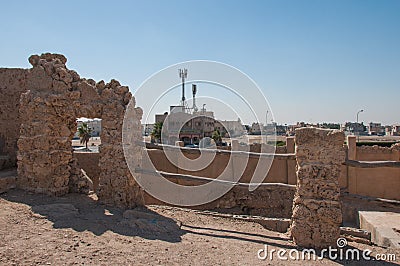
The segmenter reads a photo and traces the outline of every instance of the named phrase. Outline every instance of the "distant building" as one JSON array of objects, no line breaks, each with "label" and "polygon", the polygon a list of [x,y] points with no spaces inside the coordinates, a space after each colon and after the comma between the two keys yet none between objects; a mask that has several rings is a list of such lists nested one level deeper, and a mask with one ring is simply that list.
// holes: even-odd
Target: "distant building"
[{"label": "distant building", "polygon": [[[77,128],[78,128],[84,123],[86,123],[88,126],[92,131],[91,135],[93,136],[91,137],[99,137],[101,133],[101,119],[95,118],[96,119],[79,118],[77,121]],[[74,136],[74,138],[79,138],[78,129]]]},{"label": "distant building", "polygon": [[309,123],[303,122],[298,122],[294,125],[289,125],[287,128],[287,135],[290,136],[294,136],[295,134],[295,130],[299,128],[308,127],[314,127],[318,128],[323,127],[318,124]]},{"label": "distant building", "polygon": [[217,120],[215,123],[215,129],[218,129],[223,137],[237,137],[246,134],[246,130],[239,119],[231,121],[227,120]]},{"label": "distant building", "polygon": [[298,122],[294,125],[288,125],[287,128],[287,135],[290,136],[294,136],[295,134],[295,130],[299,128],[306,127],[324,128],[329,129],[340,129],[340,124],[333,123],[329,123],[323,122],[325,123],[318,123],[316,124],[314,123]]},{"label": "distant building", "polygon": [[288,126],[286,125],[277,125],[277,123],[275,122],[270,123],[272,124],[266,124],[268,125],[264,126],[264,130],[263,134],[270,135],[274,135],[274,134],[283,136],[287,134]]},{"label": "distant building", "polygon": [[341,126],[339,123],[324,123],[326,122],[318,124],[316,125],[320,128],[331,129],[336,129],[340,130]]},{"label": "distant building", "polygon": [[381,136],[385,135],[385,127],[382,126],[381,123],[376,123],[370,122],[367,126],[367,130],[369,135],[377,135]]},{"label": "distant building", "polygon": [[163,144],[168,144],[173,145],[178,140],[182,141],[186,144],[198,144],[202,138],[207,137],[211,138],[213,133],[215,130],[215,125],[216,121],[214,118],[214,112],[208,111],[204,108],[192,114],[185,112],[185,108],[182,106],[170,106],[170,114],[166,113],[162,115],[156,115],[155,119],[157,123],[158,122],[163,122],[163,131],[164,133],[163,140],[169,142]]},{"label": "distant building", "polygon": [[392,135],[392,126],[388,125],[386,125],[385,127],[384,125],[385,131],[385,135],[388,136]]},{"label": "distant building", "polygon": [[259,122],[255,123],[252,123],[252,125],[250,129],[250,132],[248,132],[252,135],[261,135],[263,130],[264,126],[262,123],[258,123]]},{"label": "distant building", "polygon": [[272,135],[276,134],[276,124],[277,126],[276,122],[272,122],[271,124],[267,124],[264,128],[264,130],[266,135]]},{"label": "distant building", "polygon": [[343,126],[342,124],[341,130],[343,130],[350,133],[362,135],[366,135],[366,128],[363,123],[350,122],[346,122]]},{"label": "distant building", "polygon": [[155,123],[159,123],[162,122],[162,124],[168,115],[168,112],[163,113],[165,114],[156,114],[155,117]]},{"label": "distant building", "polygon": [[400,136],[400,124],[394,124],[396,125],[392,125],[391,130],[392,128],[391,132],[391,135],[394,136]]},{"label": "distant building", "polygon": [[280,136],[284,136],[288,134],[288,126],[286,125],[277,125],[275,126],[276,130],[276,135]]}]

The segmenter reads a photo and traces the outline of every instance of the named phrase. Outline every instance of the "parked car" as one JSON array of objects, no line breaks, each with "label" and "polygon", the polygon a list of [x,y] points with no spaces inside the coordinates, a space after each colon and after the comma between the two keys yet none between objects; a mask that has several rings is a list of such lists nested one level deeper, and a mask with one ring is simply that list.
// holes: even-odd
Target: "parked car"
[{"label": "parked car", "polygon": [[195,144],[185,144],[185,147],[192,148],[199,148],[199,146]]}]

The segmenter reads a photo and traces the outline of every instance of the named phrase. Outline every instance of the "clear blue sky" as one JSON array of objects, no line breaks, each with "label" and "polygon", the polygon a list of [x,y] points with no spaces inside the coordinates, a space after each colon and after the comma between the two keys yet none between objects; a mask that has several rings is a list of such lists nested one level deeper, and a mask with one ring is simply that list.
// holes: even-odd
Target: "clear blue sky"
[{"label": "clear blue sky", "polygon": [[369,0],[355,1],[340,0],[326,1],[169,1],[7,1],[1,4],[1,16],[0,67],[29,67],[27,59],[30,54],[46,52],[58,52],[68,56],[68,68],[77,70],[82,77],[109,80],[115,77],[134,91],[148,76],[169,65],[183,61],[201,59],[220,61],[241,69],[257,82],[267,97],[278,123],[292,123],[298,121],[330,121],[335,122],[354,121],[358,109],[365,109],[359,119],[365,122],[376,121],[388,124],[400,122],[400,1]]}]

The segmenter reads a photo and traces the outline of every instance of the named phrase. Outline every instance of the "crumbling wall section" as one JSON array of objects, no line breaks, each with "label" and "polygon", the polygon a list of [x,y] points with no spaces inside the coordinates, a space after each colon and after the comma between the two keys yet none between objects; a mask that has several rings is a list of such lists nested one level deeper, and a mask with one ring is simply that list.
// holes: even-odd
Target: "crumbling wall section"
[{"label": "crumbling wall section", "polygon": [[[122,130],[125,112],[128,104],[132,97],[127,87],[119,85],[121,84],[113,79],[110,83],[105,85],[104,89],[98,87],[102,99],[104,103],[102,117],[102,131],[100,136],[102,141],[99,151],[101,155],[99,163],[101,171],[100,174],[100,180],[98,196],[104,203],[124,207],[133,207],[137,205],[143,205],[143,198],[141,189],[132,176],[125,159],[122,143]],[[129,122],[132,124],[130,128],[133,130],[134,141],[142,141],[141,130],[141,125],[142,111],[140,107],[132,108],[133,112],[130,112]],[[141,156],[140,150],[135,149],[136,156]],[[135,105],[134,98],[130,104]]]},{"label": "crumbling wall section", "polygon": [[356,147],[356,160],[363,161],[400,161],[400,143],[396,143],[398,144],[394,144],[390,147],[382,147],[377,145],[371,146],[362,146]]},{"label": "crumbling wall section", "polygon": [[0,68],[0,146],[0,170],[16,166],[17,162],[17,140],[19,137],[20,120],[19,115],[19,100],[21,93],[26,91],[26,78],[28,71],[25,69]]},{"label": "crumbling wall section", "polygon": [[296,129],[296,137],[297,183],[297,188],[293,203],[293,211],[290,232],[291,236],[297,245],[304,247],[323,248],[330,246],[334,247],[340,235],[340,226],[342,222],[342,216],[340,200],[340,189],[338,180],[340,175],[341,167],[345,160],[344,137],[344,133],[337,130],[331,130],[311,128]]},{"label": "crumbling wall section", "polygon": [[[21,133],[18,143],[19,152],[18,159],[18,178],[17,183],[20,188],[31,191],[55,195],[62,195],[74,190],[75,177],[70,179],[72,173],[77,174],[77,170],[73,172],[74,161],[72,155],[71,139],[76,130],[76,116],[74,110],[73,101],[77,99],[78,92],[73,89],[72,82],[78,82],[80,78],[75,72],[66,70],[66,58],[61,55],[47,55],[40,56],[31,56],[29,60],[33,67],[27,74],[27,92],[23,93],[20,100]],[[82,191],[89,189],[88,184],[83,177],[80,184]]]},{"label": "crumbling wall section", "polygon": [[[131,207],[140,203],[140,191],[125,162],[122,146],[122,124],[126,107],[132,97],[128,87],[120,85],[118,81],[114,80],[107,84],[102,81],[97,83],[93,80],[82,79],[75,71],[67,69],[65,56],[56,54],[42,54],[41,56],[35,55],[28,58],[33,67],[29,71],[27,77],[27,92],[22,94],[20,103],[21,133],[18,143],[19,152],[18,159],[18,186],[27,190],[54,195],[62,195],[70,192],[88,192],[90,183],[80,170],[77,161],[73,156],[71,140],[77,128],[76,117],[102,118],[102,144],[100,148],[100,183],[98,196],[100,201],[122,207]],[[140,124],[142,112],[140,108],[136,108],[136,114],[130,118]]]}]

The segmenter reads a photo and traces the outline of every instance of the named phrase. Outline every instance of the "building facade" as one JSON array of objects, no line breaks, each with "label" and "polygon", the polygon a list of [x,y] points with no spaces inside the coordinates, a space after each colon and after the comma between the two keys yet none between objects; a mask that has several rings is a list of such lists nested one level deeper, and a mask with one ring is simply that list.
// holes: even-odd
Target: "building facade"
[{"label": "building facade", "polygon": [[[79,128],[85,122],[92,131],[91,136],[94,137],[100,137],[101,131],[102,130],[101,123],[101,119],[96,118],[94,119],[79,118],[78,120],[77,118],[77,128]],[[74,136],[74,138],[79,138],[78,129]]]},{"label": "building facade", "polygon": [[216,120],[212,111],[208,111],[204,108],[200,110],[190,113],[186,112],[184,107],[180,106],[170,106],[170,114],[166,113],[162,114],[156,114],[155,119],[156,123],[163,123],[162,143],[167,144],[174,145],[177,140],[182,141],[186,144],[199,144],[200,140],[207,137],[212,138],[214,132],[218,130],[222,137],[234,137],[244,135],[246,131],[239,119],[235,121],[226,121],[228,120],[220,121]]},{"label": "building facade", "polygon": [[376,123],[370,122],[367,126],[367,130],[369,135],[376,135],[381,136],[385,135],[385,127],[380,124],[382,123]]}]

